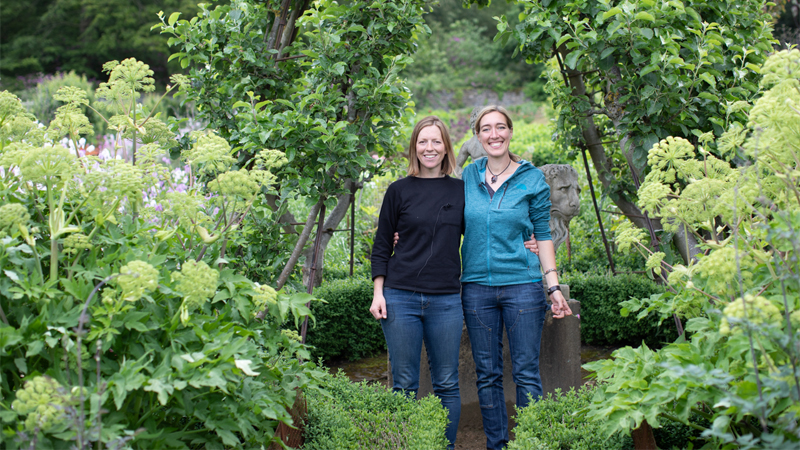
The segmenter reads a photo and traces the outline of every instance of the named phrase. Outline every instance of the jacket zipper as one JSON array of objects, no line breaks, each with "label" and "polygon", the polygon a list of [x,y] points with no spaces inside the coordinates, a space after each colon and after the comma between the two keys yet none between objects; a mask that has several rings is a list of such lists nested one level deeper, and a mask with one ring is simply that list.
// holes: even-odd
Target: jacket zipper
[{"label": "jacket zipper", "polygon": [[500,209],[500,206],[504,198],[504,196],[507,190],[508,185],[507,182],[504,186],[504,191],[502,196],[501,197],[500,201],[499,201],[497,209]]}]

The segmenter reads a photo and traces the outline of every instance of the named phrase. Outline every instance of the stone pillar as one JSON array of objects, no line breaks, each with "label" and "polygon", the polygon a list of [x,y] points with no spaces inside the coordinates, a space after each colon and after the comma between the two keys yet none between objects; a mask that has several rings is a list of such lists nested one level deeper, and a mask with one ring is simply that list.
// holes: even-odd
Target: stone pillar
[{"label": "stone pillar", "polygon": [[[559,319],[553,319],[551,310],[546,314],[540,349],[540,370],[544,394],[552,393],[557,387],[566,392],[571,387],[578,387],[582,384],[580,368],[580,320],[576,317],[580,312],[580,302],[569,299],[569,286],[561,285],[563,293],[574,315]],[[459,381],[462,409],[459,427],[482,428],[482,421],[477,392],[475,366],[471,351],[471,346],[466,328],[464,327],[461,342],[459,361]],[[512,377],[512,367],[507,337],[504,329],[503,337],[504,367],[503,384],[507,408],[510,417],[515,414],[514,407],[516,399],[516,387]],[[424,344],[421,357],[419,398],[433,393],[427,355]],[[389,371],[389,387],[392,385],[391,369]],[[509,420],[509,427],[513,428],[514,422]]]}]

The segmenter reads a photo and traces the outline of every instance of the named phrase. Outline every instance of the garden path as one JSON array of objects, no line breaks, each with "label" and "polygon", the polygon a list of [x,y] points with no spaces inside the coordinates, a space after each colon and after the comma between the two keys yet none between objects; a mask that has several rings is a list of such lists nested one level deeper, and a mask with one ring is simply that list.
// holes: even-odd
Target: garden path
[{"label": "garden path", "polygon": [[[374,357],[351,362],[344,361],[340,362],[332,362],[328,368],[333,371],[340,369],[344,371],[353,382],[366,381],[388,385],[388,378],[387,355],[385,352]],[[485,437],[482,428],[463,426],[458,431],[456,450],[485,450]],[[617,347],[594,346],[582,344],[581,349],[581,363],[583,364],[601,359],[606,359]],[[585,380],[590,373],[582,369],[582,376]],[[511,425],[513,430],[514,423],[511,417]]]}]

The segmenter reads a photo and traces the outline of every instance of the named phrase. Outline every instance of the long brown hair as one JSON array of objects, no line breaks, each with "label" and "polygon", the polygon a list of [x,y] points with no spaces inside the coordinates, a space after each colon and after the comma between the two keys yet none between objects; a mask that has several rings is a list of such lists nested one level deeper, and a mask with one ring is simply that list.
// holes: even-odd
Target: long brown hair
[{"label": "long brown hair", "polygon": [[[474,132],[477,137],[480,133],[480,124],[483,117],[493,112],[500,112],[506,119],[509,129],[513,131],[513,124],[508,110],[500,105],[490,105],[483,108],[478,114],[474,123]],[[521,161],[522,158],[512,153],[511,153],[509,145],[509,155],[512,161],[517,162]]]},{"label": "long brown hair", "polygon": [[428,116],[418,121],[413,130],[408,149],[408,168],[407,172],[408,176],[416,176],[420,174],[419,162],[417,156],[416,143],[422,129],[431,126],[437,126],[441,132],[443,142],[445,149],[445,157],[442,162],[441,167],[441,173],[445,175],[449,175],[453,173],[455,166],[455,157],[450,137],[447,128],[440,118],[436,116]]}]

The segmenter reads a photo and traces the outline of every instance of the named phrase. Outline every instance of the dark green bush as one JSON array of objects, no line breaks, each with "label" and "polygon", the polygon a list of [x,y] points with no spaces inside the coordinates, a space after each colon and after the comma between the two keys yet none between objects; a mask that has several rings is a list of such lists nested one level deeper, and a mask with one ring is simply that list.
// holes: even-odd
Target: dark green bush
[{"label": "dark green bush", "polygon": [[388,449],[433,450],[447,448],[445,429],[447,422],[447,414],[437,397],[430,395],[419,401],[391,392],[381,385],[370,385],[365,382],[353,383],[341,371],[337,376],[327,375],[322,383],[323,391],[307,391],[307,402],[308,412],[305,425],[305,441],[304,450]]},{"label": "dark green bush", "polygon": [[369,278],[363,277],[334,280],[324,283],[314,291],[314,296],[328,303],[315,302],[312,306],[312,311],[316,320],[316,326],[309,329],[306,342],[315,347],[312,354],[323,359],[342,358],[354,360],[369,356],[386,349],[384,336],[379,322],[373,318],[369,311],[372,300],[373,286]]},{"label": "dark green bush", "polygon": [[539,401],[519,411],[516,417],[515,440],[509,443],[508,450],[586,450],[602,448],[606,450],[627,449],[634,448],[631,436],[617,433],[609,437],[605,436],[598,425],[588,420],[582,415],[574,413],[589,405],[594,394],[594,387],[586,385],[577,390],[572,389],[563,396],[558,388],[554,394],[548,394]]},{"label": "dark green bush", "polygon": [[632,297],[645,298],[655,293],[662,292],[664,288],[643,276],[633,275],[587,274],[573,274],[565,277],[562,282],[569,285],[571,297],[581,302],[581,339],[583,343],[599,345],[623,345],[627,344],[638,345],[644,340],[649,346],[657,347],[664,343],[673,341],[677,336],[673,323],[666,321],[659,326],[655,315],[638,321],[634,315],[621,317],[619,303]]}]

